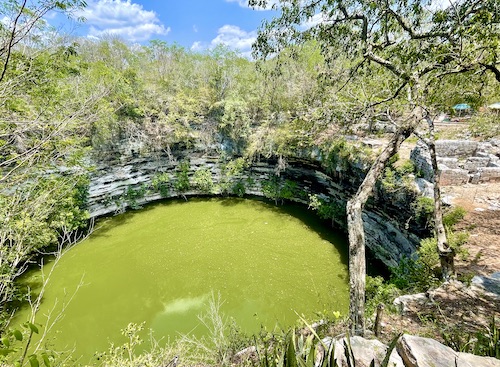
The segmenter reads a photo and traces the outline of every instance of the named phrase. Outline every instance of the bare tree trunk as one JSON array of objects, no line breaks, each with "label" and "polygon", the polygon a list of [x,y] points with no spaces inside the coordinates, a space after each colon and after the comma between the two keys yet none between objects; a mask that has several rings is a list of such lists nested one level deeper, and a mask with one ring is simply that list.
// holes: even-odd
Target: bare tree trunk
[{"label": "bare tree trunk", "polygon": [[455,254],[448,244],[447,237],[443,221],[443,216],[441,202],[440,179],[440,174],[437,161],[436,149],[435,145],[434,126],[433,120],[429,117],[426,118],[429,125],[429,130],[430,134],[428,142],[433,172],[434,194],[434,220],[435,234],[437,242],[437,247],[440,259],[442,276],[443,280],[449,280],[450,278],[455,276],[454,259]]},{"label": "bare tree trunk", "polygon": [[353,335],[359,335],[363,336],[365,331],[364,309],[365,299],[365,280],[366,270],[365,247],[365,239],[362,216],[362,211],[367,200],[374,190],[377,178],[381,175],[388,161],[398,150],[403,141],[407,139],[415,129],[417,125],[414,120],[420,121],[422,117],[422,112],[419,107],[413,111],[411,119],[404,127],[398,129],[391,139],[386,147],[378,157],[371,167],[355,195],[347,202],[347,221],[349,240],[349,265],[350,287],[350,328]]}]

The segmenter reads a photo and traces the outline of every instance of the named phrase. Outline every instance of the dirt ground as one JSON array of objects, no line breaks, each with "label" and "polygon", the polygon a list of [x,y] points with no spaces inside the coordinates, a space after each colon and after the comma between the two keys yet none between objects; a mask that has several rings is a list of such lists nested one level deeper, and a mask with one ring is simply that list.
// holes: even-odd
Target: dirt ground
[{"label": "dirt ground", "polygon": [[469,257],[468,261],[457,262],[457,272],[471,272],[475,274],[488,276],[495,272],[500,272],[500,183],[474,185],[470,184],[458,187],[443,187],[443,194],[451,198],[451,204],[461,206],[467,210],[467,214],[463,221],[457,225],[457,230],[465,230],[469,232],[470,236],[467,246],[469,253]]}]

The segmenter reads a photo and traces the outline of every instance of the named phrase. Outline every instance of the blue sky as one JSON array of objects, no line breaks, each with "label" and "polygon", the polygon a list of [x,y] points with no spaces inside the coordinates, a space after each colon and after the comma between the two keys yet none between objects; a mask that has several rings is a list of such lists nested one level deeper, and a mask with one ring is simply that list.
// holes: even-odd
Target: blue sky
[{"label": "blue sky", "polygon": [[[204,51],[222,43],[241,52],[245,56],[250,57],[251,46],[257,35],[257,30],[263,19],[269,19],[278,14],[270,8],[273,3],[278,3],[278,0],[268,0],[269,5],[267,9],[251,9],[247,4],[247,0],[87,0],[88,5],[82,12],[77,12],[74,16],[86,18],[85,22],[70,26],[62,15],[52,14],[48,21],[57,28],[64,23],[63,31],[92,38],[99,38],[107,34],[114,34],[131,43],[139,43],[144,44],[153,39],[159,39],[171,44],[175,42],[186,48],[195,51]],[[303,26],[308,27],[324,20],[322,14],[316,14]],[[432,0],[432,7],[444,7],[457,0]]]},{"label": "blue sky", "polygon": [[[270,18],[277,13],[270,9],[263,9],[255,10],[248,7],[246,0],[88,0],[86,9],[74,15],[84,17],[86,21],[70,28],[75,35],[99,38],[107,33],[117,35],[132,43],[145,43],[153,39],[159,39],[171,43],[175,42],[186,48],[196,51],[202,51],[223,43],[248,55],[252,44],[256,37],[258,27],[265,18]],[[57,27],[56,23],[62,19],[58,16],[48,21]]]}]

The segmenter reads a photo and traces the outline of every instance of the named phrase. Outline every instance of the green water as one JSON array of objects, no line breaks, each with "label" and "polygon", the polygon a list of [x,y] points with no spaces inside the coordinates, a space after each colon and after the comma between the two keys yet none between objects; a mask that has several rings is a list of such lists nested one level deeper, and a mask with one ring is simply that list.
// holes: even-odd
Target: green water
[{"label": "green water", "polygon": [[[51,310],[52,320],[81,283],[82,284],[65,310],[63,317],[49,333],[48,338],[55,349],[77,348],[75,355],[83,355],[86,362],[96,351],[106,351],[111,343],[122,344],[126,340],[119,332],[130,322],[145,323],[145,327],[153,330],[156,338],[165,337],[174,338],[181,333],[192,333],[199,336],[206,331],[196,316],[206,310],[207,302],[212,293],[219,294],[224,302],[222,309],[225,315],[233,318],[243,331],[250,333],[259,331],[262,325],[271,330],[275,325],[292,326],[298,318],[295,312],[312,318],[315,312],[338,310],[344,315],[348,308],[348,278],[344,238],[333,234],[308,212],[296,206],[278,208],[258,200],[230,199],[191,199],[187,202],[171,201],[149,206],[143,210],[101,220],[96,231],[90,237],[67,252],[55,267],[46,290],[37,322],[45,327],[48,323],[46,316]],[[40,283],[41,273],[37,271],[29,274],[23,281],[35,287]],[[30,313],[25,309],[17,313],[13,324],[24,322]],[[51,265],[47,265],[43,271],[47,274]]]}]

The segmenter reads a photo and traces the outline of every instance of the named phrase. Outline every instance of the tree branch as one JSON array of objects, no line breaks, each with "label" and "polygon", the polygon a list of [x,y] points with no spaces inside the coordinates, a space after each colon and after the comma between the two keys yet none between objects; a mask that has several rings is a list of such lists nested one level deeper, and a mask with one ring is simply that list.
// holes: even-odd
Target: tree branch
[{"label": "tree branch", "polygon": [[480,65],[484,67],[486,69],[490,71],[495,75],[495,79],[499,82],[500,82],[500,71],[495,65],[480,63]]},{"label": "tree branch", "polygon": [[375,62],[380,65],[386,68],[392,72],[397,76],[402,79],[407,81],[409,80],[409,76],[403,71],[398,68],[394,64],[387,60],[379,56],[374,54],[371,50],[367,50],[364,55],[364,57]]},{"label": "tree branch", "polygon": [[409,81],[405,80],[392,96],[389,97],[381,101],[376,102],[367,107],[370,108],[372,108],[377,106],[388,102],[398,97],[398,96],[403,89],[408,83],[408,82]]},{"label": "tree branch", "polygon": [[410,38],[415,39],[424,39],[431,38],[446,37],[450,34],[446,32],[433,32],[433,31],[421,33],[415,31],[410,25],[408,21],[399,14],[389,7],[387,10],[397,21],[400,26],[409,34]]},{"label": "tree branch", "polygon": [[12,31],[10,35],[7,47],[7,54],[4,63],[1,75],[0,76],[0,83],[4,79],[8,66],[13,47],[16,34],[17,25],[20,18],[25,8],[27,1],[28,0],[24,0],[17,15],[15,19],[12,27]]}]

